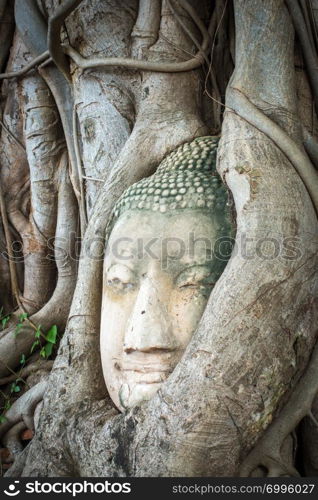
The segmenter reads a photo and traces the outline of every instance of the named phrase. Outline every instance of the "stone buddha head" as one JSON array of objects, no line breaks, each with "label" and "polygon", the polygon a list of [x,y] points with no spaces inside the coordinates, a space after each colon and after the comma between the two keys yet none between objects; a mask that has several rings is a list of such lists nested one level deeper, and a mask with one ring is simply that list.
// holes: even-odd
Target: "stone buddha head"
[{"label": "stone buddha head", "polygon": [[100,345],[104,378],[111,398],[121,411],[150,399],[173,370],[183,354],[200,320],[212,289],[223,270],[231,252],[231,238],[233,231],[227,201],[227,192],[215,168],[218,138],[212,137],[202,137],[181,146],[163,160],[155,174],[138,182],[127,189],[114,207],[107,231],[107,243],[104,266]]}]

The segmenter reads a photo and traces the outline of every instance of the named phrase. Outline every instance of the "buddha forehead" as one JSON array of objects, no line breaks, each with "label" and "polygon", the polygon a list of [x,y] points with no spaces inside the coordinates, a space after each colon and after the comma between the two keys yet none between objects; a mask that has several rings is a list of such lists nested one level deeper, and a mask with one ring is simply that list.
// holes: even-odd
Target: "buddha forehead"
[{"label": "buddha forehead", "polygon": [[127,211],[117,220],[110,236],[109,242],[113,242],[116,238],[130,235],[133,241],[139,237],[150,237],[157,236],[161,238],[166,237],[182,237],[187,236],[189,232],[193,232],[204,233],[208,235],[215,234],[220,228],[220,224],[215,216],[206,210],[181,209],[165,213],[155,213],[151,211],[131,210]]},{"label": "buddha forehead", "polygon": [[186,264],[192,263],[203,264],[212,260],[213,250],[220,228],[220,223],[208,210],[183,209],[164,213],[159,213],[143,210],[130,210],[121,215],[114,226],[108,242],[106,254],[106,261],[110,266],[114,261],[125,263],[125,261],[137,262],[141,259],[145,261],[157,260],[159,262],[168,258]]}]

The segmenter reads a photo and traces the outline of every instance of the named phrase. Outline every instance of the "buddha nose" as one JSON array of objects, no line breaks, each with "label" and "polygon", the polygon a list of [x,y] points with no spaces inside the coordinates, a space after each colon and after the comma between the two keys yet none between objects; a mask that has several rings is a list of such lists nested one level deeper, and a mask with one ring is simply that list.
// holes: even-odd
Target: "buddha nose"
[{"label": "buddha nose", "polygon": [[154,282],[150,278],[146,278],[140,288],[134,307],[133,312],[127,326],[124,345],[124,349],[127,354],[137,351],[146,352],[155,352],[159,350],[170,351],[177,349],[177,343],[172,331],[167,308],[161,298],[165,294],[163,290],[159,291]]}]

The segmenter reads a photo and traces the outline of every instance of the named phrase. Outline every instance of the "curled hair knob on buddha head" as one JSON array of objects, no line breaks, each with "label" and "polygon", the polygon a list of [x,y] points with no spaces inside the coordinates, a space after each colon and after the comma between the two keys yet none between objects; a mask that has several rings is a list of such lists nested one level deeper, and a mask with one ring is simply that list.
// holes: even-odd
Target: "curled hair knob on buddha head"
[{"label": "curled hair knob on buddha head", "polygon": [[117,219],[128,210],[147,210],[164,213],[187,208],[207,210],[221,221],[220,233],[225,234],[230,232],[231,226],[227,203],[228,197],[226,188],[216,170],[216,156],[219,137],[207,136],[197,138],[180,146],[166,157],[160,164],[155,174],[136,183],[129,187],[118,200],[112,212],[106,232],[108,236]]}]

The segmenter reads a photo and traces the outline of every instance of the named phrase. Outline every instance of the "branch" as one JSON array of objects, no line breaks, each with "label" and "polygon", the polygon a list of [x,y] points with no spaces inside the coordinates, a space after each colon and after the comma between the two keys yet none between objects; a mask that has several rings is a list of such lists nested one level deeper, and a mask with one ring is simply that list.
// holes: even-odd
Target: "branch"
[{"label": "branch", "polygon": [[203,56],[199,53],[187,61],[171,63],[146,61],[127,58],[84,58],[74,49],[70,46],[64,46],[64,53],[71,57],[78,67],[82,69],[87,69],[99,67],[113,67],[115,66],[137,70],[159,72],[169,73],[184,72],[190,71],[198,68],[203,64],[204,60]]},{"label": "branch", "polygon": [[308,0],[299,0],[299,3],[303,14],[304,20],[306,27],[306,31],[309,39],[312,46],[313,50],[315,50],[315,44],[313,34],[312,26],[309,13],[310,6],[308,6]]},{"label": "branch", "polygon": [[311,42],[303,15],[299,5],[297,1],[293,0],[285,0],[287,6],[291,16],[301,47],[313,93],[316,111],[318,113],[318,61],[317,54]]},{"label": "branch", "polygon": [[318,142],[316,138],[310,134],[308,130],[304,126],[302,127],[303,133],[303,143],[306,151],[316,168],[318,169]]},{"label": "branch", "polygon": [[[81,204],[78,195],[80,190],[79,187],[79,180],[77,174],[78,170],[76,156],[74,149],[72,117],[74,102],[74,98],[69,81],[64,78],[59,69],[53,66],[46,68],[41,68],[40,74],[48,86],[55,100],[60,116],[66,140],[71,166],[71,177],[75,193],[78,199],[78,204]],[[15,0],[15,17],[17,29],[20,33],[23,41],[29,50],[35,55],[39,55],[47,49],[47,28],[45,20],[38,8],[36,1],[32,0]]]},{"label": "branch", "polygon": [[61,49],[60,31],[64,21],[69,14],[83,1],[81,0],[66,0],[56,9],[53,15],[49,18],[48,23],[48,34],[47,38],[48,48],[50,55],[52,59],[58,68],[69,82],[71,80],[69,68],[69,63],[65,55]]},{"label": "branch", "polygon": [[292,139],[288,135],[282,128],[269,118],[258,108],[237,88],[230,87],[233,97],[229,93],[228,100],[228,104],[227,109],[234,112],[239,116],[269,137],[290,161],[301,178],[306,188],[311,199],[316,212],[318,215],[318,173],[313,166],[309,159]]},{"label": "branch", "polygon": [[40,55],[35,58],[29,63],[19,70],[17,71],[5,73],[0,73],[0,80],[7,79],[16,78],[24,75],[29,71],[35,67],[43,62],[47,62],[50,60],[50,56],[49,51],[45,51]]},{"label": "branch", "polygon": [[41,360],[41,359],[29,365],[24,368],[18,373],[14,373],[14,374],[0,379],[0,386],[6,385],[10,383],[15,381],[18,377],[20,379],[29,376],[30,374],[43,369],[47,371],[51,371],[54,361],[50,360]]},{"label": "branch", "polygon": [[7,214],[5,204],[1,183],[0,184],[0,212],[4,229],[8,257],[12,292],[18,304],[19,304],[20,300],[19,301],[20,293],[18,281],[17,274],[12,246],[12,241],[11,236]]},{"label": "branch", "polygon": [[10,130],[5,124],[1,118],[0,121],[0,125],[7,133],[20,148],[25,152],[25,148],[23,144],[20,141]]},{"label": "branch", "polygon": [[14,461],[15,457],[22,452],[24,448],[21,441],[21,433],[26,429],[26,425],[24,421],[21,421],[16,424],[3,436],[2,441],[4,445],[11,453],[11,457]]},{"label": "branch", "polygon": [[42,400],[48,385],[47,379],[40,382],[34,386],[32,388],[17,399],[6,413],[7,420],[0,425],[0,436],[1,438],[16,424],[22,421],[24,421],[27,428],[33,429],[33,417],[35,409],[38,403]]},{"label": "branch", "polygon": [[140,0],[139,3],[137,19],[131,34],[133,40],[132,51],[133,56],[137,58],[142,57],[142,53],[143,49],[148,49],[151,45],[155,43],[158,38],[161,16],[160,12],[161,8],[161,0]]},{"label": "branch", "polygon": [[79,146],[78,134],[77,121],[77,117],[76,106],[74,106],[73,111],[73,134],[74,148],[76,159],[77,174],[79,185],[79,190],[80,190],[78,199],[79,203],[80,218],[81,232],[82,238],[85,233],[86,228],[88,220],[87,216],[85,194],[83,182],[83,168]]},{"label": "branch", "polygon": [[187,0],[178,0],[176,1],[180,3],[182,7],[189,15],[199,29],[202,35],[202,44],[201,48],[202,52],[205,52],[208,48],[210,40],[210,35],[207,29],[202,21],[198,15],[195,9],[191,6]]},{"label": "branch", "polygon": [[16,27],[23,41],[29,50],[35,55],[39,56],[47,50],[47,30],[46,21],[38,8],[36,0],[15,0],[15,17]]}]

